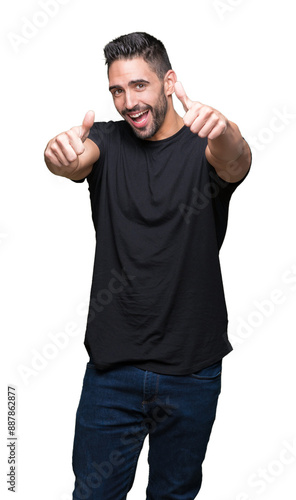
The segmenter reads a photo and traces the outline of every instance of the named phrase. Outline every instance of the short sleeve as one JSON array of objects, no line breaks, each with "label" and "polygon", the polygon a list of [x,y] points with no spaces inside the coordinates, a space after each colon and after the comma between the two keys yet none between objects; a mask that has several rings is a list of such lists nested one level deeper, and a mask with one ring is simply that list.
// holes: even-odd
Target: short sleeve
[{"label": "short sleeve", "polygon": [[91,128],[89,134],[88,139],[92,140],[96,144],[100,150],[100,159],[95,163],[91,172],[88,176],[80,180],[72,180],[73,182],[82,183],[87,178],[91,178],[94,174],[98,167],[101,162],[100,160],[105,156],[106,143],[108,136],[114,127],[114,122],[95,122]]},{"label": "short sleeve", "polygon": [[225,236],[227,225],[230,200],[232,195],[237,188],[246,178],[250,171],[252,159],[248,170],[242,179],[236,182],[231,183],[226,181],[219,177],[214,167],[210,164],[205,155],[204,159],[208,170],[209,180],[208,192],[209,190],[216,225],[216,229],[218,246],[220,248],[223,242]]},{"label": "short sleeve", "polygon": [[251,159],[249,168],[243,178],[236,182],[228,182],[219,177],[214,167],[210,164],[206,158],[205,159],[207,166],[210,178],[214,186],[217,186],[216,190],[221,201],[228,205],[229,202],[232,195],[238,186],[245,180],[249,173],[251,168],[252,160],[252,151],[251,153]]},{"label": "short sleeve", "polygon": [[89,134],[88,139],[92,140],[98,147],[103,154],[104,150],[104,134],[107,123],[103,122],[95,122],[91,128]]},{"label": "short sleeve", "polygon": [[[250,166],[244,177],[240,180],[236,182],[231,183],[224,180],[220,177],[218,175],[215,169],[206,159],[206,161],[208,168],[209,173],[211,180],[212,183],[217,186],[217,190],[219,194],[218,194],[221,199],[225,199],[228,203],[232,195],[236,189],[245,179],[249,173],[251,167]],[[219,192],[218,190],[219,187]]]}]

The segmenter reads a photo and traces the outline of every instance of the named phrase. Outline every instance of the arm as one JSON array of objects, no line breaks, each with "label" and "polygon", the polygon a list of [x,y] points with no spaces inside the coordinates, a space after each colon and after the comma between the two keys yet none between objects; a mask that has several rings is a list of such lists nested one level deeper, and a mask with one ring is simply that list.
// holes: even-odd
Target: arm
[{"label": "arm", "polygon": [[240,180],[244,177],[251,165],[251,152],[247,143],[242,137],[238,127],[234,122],[227,121],[226,131],[214,139],[208,139],[208,144],[206,150],[206,157],[209,162],[215,169],[220,178],[228,182],[236,182]]},{"label": "arm", "polygon": [[186,113],[183,119],[186,126],[188,126],[193,133],[197,133],[202,138],[208,137],[208,143],[205,154],[208,161],[215,169],[220,178],[228,182],[237,182],[243,178],[249,169],[251,162],[251,152],[248,145],[241,135],[238,127],[235,123],[231,122],[223,115],[215,109],[197,102],[191,101],[186,94],[180,82],[175,83],[175,91],[176,95],[182,103]]},{"label": "arm", "polygon": [[45,162],[48,168],[53,174],[62,176],[74,180],[80,180],[89,175],[92,170],[93,164],[100,158],[100,151],[97,145],[92,141],[87,139],[90,129],[94,123],[94,113],[90,111],[86,114],[81,126],[71,128],[69,131],[61,133],[48,142],[44,154]]}]

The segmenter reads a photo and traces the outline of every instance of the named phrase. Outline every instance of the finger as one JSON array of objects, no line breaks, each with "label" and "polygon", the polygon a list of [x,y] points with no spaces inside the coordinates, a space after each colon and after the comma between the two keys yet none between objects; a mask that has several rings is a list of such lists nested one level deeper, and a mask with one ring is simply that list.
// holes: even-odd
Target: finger
[{"label": "finger", "polygon": [[54,162],[53,163],[58,166],[68,166],[69,164],[69,162],[58,146],[57,144],[53,144],[51,149],[52,153],[52,154],[55,158]]},{"label": "finger", "polygon": [[193,102],[191,107],[187,112],[183,118],[185,126],[192,128],[191,127],[196,120],[197,123],[198,119],[200,119],[200,123],[205,123],[206,119],[205,115],[205,111],[204,107],[201,103],[197,102]]},{"label": "finger", "polygon": [[60,161],[56,155],[53,151],[47,151],[45,155],[48,160],[54,165],[59,167],[63,167],[63,165]]},{"label": "finger", "polygon": [[94,111],[88,111],[85,116],[81,127],[81,132],[80,137],[83,143],[85,141],[89,134],[90,128],[93,126],[95,118],[95,114]]},{"label": "finger", "polygon": [[69,142],[69,143],[77,155],[81,155],[85,150],[85,148],[82,141],[79,136],[80,131],[80,127],[75,127],[66,132]]},{"label": "finger", "polygon": [[76,153],[70,144],[68,135],[65,132],[64,134],[60,134],[56,139],[56,143],[57,147],[56,147],[54,152],[59,154],[60,160],[65,159],[67,163],[65,164],[67,164],[71,163],[77,159],[77,155]]},{"label": "finger", "polygon": [[208,136],[208,139],[212,140],[215,139],[224,134],[227,128],[227,126],[225,123],[219,122],[212,130]]},{"label": "finger", "polygon": [[174,86],[175,94],[182,104],[185,111],[186,112],[191,108],[193,103],[189,98],[186,93],[181,83],[182,82],[177,81]]},{"label": "finger", "polygon": [[190,129],[193,133],[197,133],[200,137],[205,138],[203,137],[208,137],[208,134],[215,128],[219,121],[218,115],[217,117],[215,114],[211,114],[208,118],[208,116],[202,116],[200,115],[192,124],[190,128]]}]

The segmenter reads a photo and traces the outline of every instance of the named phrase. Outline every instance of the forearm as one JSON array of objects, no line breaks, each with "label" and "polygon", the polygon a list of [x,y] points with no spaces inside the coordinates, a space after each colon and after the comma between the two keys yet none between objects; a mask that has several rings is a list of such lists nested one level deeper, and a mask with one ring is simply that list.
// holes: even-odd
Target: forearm
[{"label": "forearm", "polygon": [[221,162],[221,166],[224,162],[226,164],[230,162],[236,161],[242,154],[244,149],[244,141],[238,127],[234,122],[228,121],[227,126],[225,133],[216,138],[212,140],[208,138],[208,148],[210,153],[217,161]]},{"label": "forearm", "polygon": [[48,159],[44,157],[46,164],[48,168],[53,174],[57,175],[73,180],[80,180],[88,176],[92,169],[93,165],[87,165],[89,164],[83,165],[82,157],[78,157],[76,161],[73,162],[66,166],[59,167],[55,165]]},{"label": "forearm", "polygon": [[243,178],[249,169],[251,162],[251,152],[247,143],[243,138],[236,124],[228,121],[226,132],[213,140],[208,139],[208,144],[206,150],[206,157],[209,162],[216,170],[219,176],[228,182],[236,182]]}]

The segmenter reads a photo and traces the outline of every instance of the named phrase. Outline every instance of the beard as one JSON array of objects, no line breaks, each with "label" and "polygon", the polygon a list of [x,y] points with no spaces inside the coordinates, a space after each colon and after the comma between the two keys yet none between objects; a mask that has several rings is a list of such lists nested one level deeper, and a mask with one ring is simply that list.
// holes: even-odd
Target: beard
[{"label": "beard", "polygon": [[163,86],[156,104],[154,107],[148,105],[141,109],[139,106],[135,106],[134,108],[129,110],[125,109],[121,114],[124,118],[128,113],[139,112],[149,110],[152,118],[152,122],[140,129],[133,127],[131,123],[129,123],[133,131],[138,138],[145,139],[149,139],[155,135],[163,124],[167,112],[168,104],[164,91],[164,86]]}]

